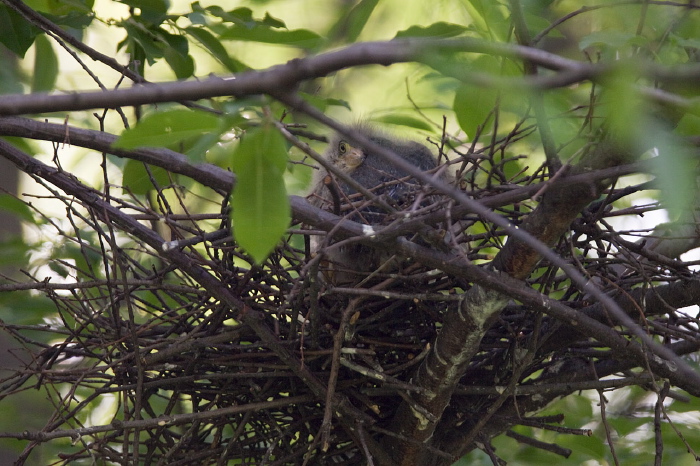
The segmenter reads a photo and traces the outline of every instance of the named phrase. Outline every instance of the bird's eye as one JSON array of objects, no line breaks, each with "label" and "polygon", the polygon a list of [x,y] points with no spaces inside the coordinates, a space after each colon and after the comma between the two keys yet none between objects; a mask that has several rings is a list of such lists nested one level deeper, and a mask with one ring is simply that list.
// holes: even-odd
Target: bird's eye
[{"label": "bird's eye", "polygon": [[349,147],[348,143],[344,141],[340,141],[338,145],[338,149],[340,154],[343,154],[347,152]]}]

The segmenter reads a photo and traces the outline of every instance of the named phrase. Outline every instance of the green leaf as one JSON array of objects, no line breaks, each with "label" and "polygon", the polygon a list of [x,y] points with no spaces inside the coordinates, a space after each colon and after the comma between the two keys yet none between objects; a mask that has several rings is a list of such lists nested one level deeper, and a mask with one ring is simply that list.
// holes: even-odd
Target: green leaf
[{"label": "green leaf", "polygon": [[155,40],[155,33],[150,33],[146,31],[141,27],[136,25],[135,22],[127,21],[122,24],[127,33],[127,38],[123,43],[127,43],[132,42],[138,44],[142,50],[149,65],[153,65],[157,59],[162,58],[166,49],[162,42]]},{"label": "green leaf", "polygon": [[76,14],[88,15],[92,13],[92,9],[94,5],[94,0],[47,0],[46,4],[48,12],[58,16],[64,16]]},{"label": "green leaf", "polygon": [[158,36],[166,42],[169,46],[165,48],[164,57],[168,64],[175,73],[178,79],[185,79],[194,75],[194,61],[189,54],[189,42],[184,36],[172,34],[161,28],[157,28],[156,32]]},{"label": "green leaf", "polygon": [[132,7],[139,9],[140,13],[139,18],[140,18],[153,25],[159,25],[166,19],[169,6],[169,0],[119,0],[123,3]]},{"label": "green leaf", "polygon": [[275,28],[287,28],[283,21],[273,17],[267,12],[263,20],[258,20],[254,19],[252,9],[245,7],[241,7],[228,11],[216,5],[207,7],[202,7],[198,1],[191,4],[193,13],[205,13],[220,18],[223,22],[237,24],[251,29],[257,25],[262,25]]},{"label": "green leaf", "polygon": [[33,223],[34,220],[32,210],[28,207],[26,203],[11,195],[7,194],[0,194],[0,209],[13,214],[22,220]]},{"label": "green leaf", "polygon": [[[453,106],[459,124],[469,137],[474,137],[477,133],[478,126],[484,127],[491,118],[490,114],[495,107],[501,90],[465,83],[456,90]],[[478,70],[483,73],[489,73],[500,77],[504,72],[517,72],[501,65],[501,61],[495,57],[484,55],[475,59],[469,64],[469,68]]]},{"label": "green leaf", "polygon": [[218,39],[207,30],[201,27],[197,27],[189,26],[185,31],[202,44],[212,55],[215,58],[231,72],[234,73],[249,69],[249,67],[238,61],[230,57],[225,48]]},{"label": "green leaf", "polygon": [[286,28],[286,24],[282,21],[278,19],[273,17],[266,12],[265,16],[261,23],[262,24],[275,28]]},{"label": "green leaf", "polygon": [[676,44],[682,47],[697,49],[700,49],[700,39],[694,38],[684,38],[671,34],[669,38],[673,39]]},{"label": "green leaf", "polygon": [[3,5],[0,5],[0,42],[17,55],[22,58],[34,41],[35,37],[42,31],[25,20],[25,19],[13,10]]},{"label": "green leaf", "polygon": [[257,263],[264,261],[280,240],[291,222],[291,211],[285,188],[283,175],[286,167],[287,157],[284,140],[274,127],[266,126],[246,132],[233,154],[232,167],[238,178],[231,197],[232,215],[232,223],[234,235],[240,246],[250,254]]},{"label": "green leaf", "polygon": [[[478,86],[467,84],[462,84],[456,91],[453,103],[453,109],[460,127],[466,134],[470,138],[475,138],[479,131],[479,127],[484,125],[495,102],[495,96],[489,95],[481,94],[481,90]],[[477,103],[482,97],[488,97],[486,105]]]},{"label": "green leaf", "polygon": [[412,26],[406,30],[400,31],[396,34],[395,38],[414,37],[433,37],[446,38],[460,35],[467,31],[466,27],[460,25],[443,22],[438,22],[426,27],[418,26]]},{"label": "green leaf", "polygon": [[625,437],[634,432],[641,426],[650,424],[653,420],[643,417],[612,417],[608,420],[611,426],[621,437]]},{"label": "green leaf", "polygon": [[646,44],[649,40],[641,36],[631,33],[619,31],[597,31],[586,36],[579,41],[579,49],[583,50],[590,47],[595,46],[601,47],[606,50],[618,50],[628,45],[637,46],[641,46]]},{"label": "green leaf", "polygon": [[93,10],[94,4],[94,0],[47,0],[41,5],[28,5],[34,9],[41,12],[42,16],[54,23],[61,26],[69,34],[82,41],[83,32],[85,28],[91,24],[95,16]]},{"label": "green leaf", "polygon": [[[124,166],[122,184],[125,190],[138,195],[144,195],[155,188],[154,181],[162,188],[171,184],[170,178],[167,170],[160,167],[153,166],[149,166],[149,170],[146,170],[144,163],[133,159],[129,159]],[[152,175],[153,181],[151,179]]]},{"label": "green leaf", "polygon": [[[596,461],[592,464],[603,464],[601,460],[605,459],[608,449],[599,436],[594,435],[590,437],[579,435],[563,435],[557,438],[557,445],[562,447],[572,449],[577,460],[573,464],[580,464],[591,459]],[[570,414],[567,413],[567,420]]]},{"label": "green leaf", "polygon": [[434,129],[428,123],[423,120],[409,115],[395,114],[390,114],[374,118],[375,121],[400,126],[404,126],[418,129],[427,131],[431,131]]},{"label": "green leaf", "polygon": [[[30,255],[32,251],[32,247],[26,244],[25,240],[19,235],[5,235],[0,243],[0,257],[2,257],[2,264],[7,270],[14,269],[24,269],[27,265]],[[13,291],[13,293],[0,293],[3,294],[12,294],[17,291]]]},{"label": "green leaf", "polygon": [[317,95],[300,92],[300,94],[307,102],[320,110],[325,112],[326,108],[330,106],[339,106],[351,110],[350,104],[346,101],[341,99],[329,98],[325,98]]},{"label": "green leaf", "polygon": [[56,305],[43,294],[37,295],[30,291],[17,290],[10,293],[0,293],[0,319],[15,324],[34,325],[47,322],[44,319],[56,311]]},{"label": "green leaf", "polygon": [[652,159],[655,168],[656,180],[660,191],[659,197],[667,208],[671,219],[683,218],[684,213],[691,212],[697,196],[696,176],[698,169],[698,163],[695,149],[684,142],[660,131],[656,131],[656,136],[653,141],[658,152],[658,156]]},{"label": "green leaf", "polygon": [[498,97],[498,90],[490,88],[484,88],[476,85],[464,84],[456,90],[453,107],[460,126],[470,138],[474,138],[478,133],[478,128],[481,126],[483,130],[492,118],[491,114],[496,104]]},{"label": "green leaf", "polygon": [[94,16],[91,12],[73,12],[63,15],[55,15],[47,13],[41,14],[51,21],[64,27],[72,29],[76,32],[84,29],[92,23]]},{"label": "green leaf", "polygon": [[43,35],[36,37],[35,48],[34,73],[32,76],[32,82],[31,89],[33,93],[40,92],[46,92],[54,89],[58,72],[58,60],[49,40]]},{"label": "green leaf", "polygon": [[[533,36],[538,34],[545,29],[551,26],[551,20],[548,18],[533,14],[525,13],[524,17],[529,31],[531,31]],[[548,30],[547,37],[552,38],[565,38],[566,36],[560,32],[557,28]]]},{"label": "green leaf", "polygon": [[184,56],[187,56],[189,52],[189,44],[187,40],[184,36],[180,35],[172,34],[166,31],[162,28],[158,28],[156,29],[158,37],[163,39],[171,47],[177,52]]},{"label": "green leaf", "polygon": [[183,55],[178,51],[172,47],[169,47],[165,49],[164,57],[166,61],[175,74],[178,79],[185,79],[192,76],[194,73],[194,61],[190,55]]},{"label": "green leaf", "polygon": [[162,147],[170,147],[190,138],[198,136],[206,132],[215,131],[218,127],[218,117],[206,112],[182,109],[178,109],[152,114],[144,117],[135,127],[125,130],[119,138],[113,143],[113,147],[128,149],[147,146]]},{"label": "green leaf", "polygon": [[254,20],[251,9],[246,7],[241,7],[227,12],[217,5],[205,8],[205,11],[207,11],[213,15],[220,18],[225,22],[230,22],[236,24],[244,25],[251,28],[255,26],[258,22]]},{"label": "green leaf", "polygon": [[580,115],[570,110],[576,106],[577,98],[576,91],[571,89],[559,89],[545,94],[542,99],[549,129],[555,146],[561,149],[559,155],[562,159],[566,159],[574,154],[585,144],[589,144],[589,140],[580,136],[581,127],[580,122]]},{"label": "green leaf", "polygon": [[[625,144],[634,145],[639,140],[638,136],[643,135],[643,127],[647,119],[644,101],[637,88],[629,84],[635,82],[636,76],[634,68],[630,66],[629,68],[622,68],[606,80],[604,89],[601,95],[601,99],[605,104],[600,110],[600,115],[606,117],[605,120],[609,126],[611,136]],[[639,147],[644,151],[649,147]]]},{"label": "green leaf", "polygon": [[505,21],[504,11],[504,7],[497,2],[493,2],[489,0],[468,0],[468,4],[472,6],[478,13],[481,18],[488,22],[499,21]]},{"label": "green leaf", "polygon": [[499,2],[495,2],[490,0],[468,0],[463,3],[473,21],[473,26],[480,35],[488,39],[495,39],[501,41],[505,41],[510,33],[511,25],[510,19],[507,17],[508,11],[506,7]]},{"label": "green leaf", "polygon": [[341,14],[339,19],[332,27],[328,35],[330,37],[337,39],[342,37],[347,43],[355,42],[366,25],[379,0],[361,0],[346,14]]},{"label": "green leaf", "polygon": [[276,30],[265,26],[259,25],[252,28],[248,28],[243,26],[235,25],[226,29],[220,36],[221,39],[257,42],[284,45],[308,49],[315,48],[321,45],[324,41],[322,37],[315,33],[306,29],[288,30]]}]

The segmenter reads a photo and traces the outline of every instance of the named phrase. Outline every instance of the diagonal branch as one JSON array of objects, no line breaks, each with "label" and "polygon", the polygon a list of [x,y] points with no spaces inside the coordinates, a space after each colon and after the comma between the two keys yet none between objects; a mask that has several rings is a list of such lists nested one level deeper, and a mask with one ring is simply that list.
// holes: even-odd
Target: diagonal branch
[{"label": "diagonal branch", "polygon": [[[292,372],[304,382],[318,399],[325,400],[327,385],[315,375],[291,352],[285,347],[267,325],[263,314],[247,305],[232,293],[229,288],[204,268],[193,258],[178,249],[163,249],[164,240],[159,234],[143,225],[133,218],[102,199],[101,194],[82,184],[78,180],[64,172],[49,166],[29,156],[5,141],[0,140],[0,154],[26,173],[34,175],[46,180],[66,193],[78,199],[94,211],[96,216],[106,223],[112,224],[121,230],[137,237],[156,251],[164,258],[189,275],[216,298],[238,312],[238,319],[253,330],[265,345],[269,347]],[[346,430],[360,444],[359,424],[364,423],[373,423],[372,418],[353,406],[344,396],[337,394],[333,397],[333,406],[336,412],[340,412],[339,420]],[[380,458],[385,456],[379,446],[366,439],[369,444],[373,454]]]}]

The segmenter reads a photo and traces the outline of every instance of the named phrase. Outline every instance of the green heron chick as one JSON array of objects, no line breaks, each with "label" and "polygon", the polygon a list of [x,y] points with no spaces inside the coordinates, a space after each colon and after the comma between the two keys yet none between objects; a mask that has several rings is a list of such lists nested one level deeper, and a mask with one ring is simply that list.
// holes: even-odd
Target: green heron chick
[{"label": "green heron chick", "polygon": [[[348,175],[361,186],[371,191],[387,203],[401,210],[413,204],[416,196],[422,189],[420,182],[401,169],[396,167],[384,158],[358,145],[354,145],[340,135],[336,135],[332,140],[324,156],[331,164]],[[329,272],[324,275],[331,282],[338,285],[346,285],[356,283],[390,259],[389,255],[368,246],[356,244],[330,248],[326,252]],[[322,168],[315,174],[312,191],[308,198],[313,205],[338,214],[342,213],[341,205],[350,205],[351,196],[357,194],[355,189]],[[429,149],[416,142],[397,139],[374,130],[365,125],[359,125],[354,128],[377,145],[392,151],[423,172],[437,167],[437,163]],[[355,210],[348,215],[352,220],[368,224],[382,224],[387,213],[375,204]],[[312,237],[311,250],[315,254],[323,246],[323,238]]]}]

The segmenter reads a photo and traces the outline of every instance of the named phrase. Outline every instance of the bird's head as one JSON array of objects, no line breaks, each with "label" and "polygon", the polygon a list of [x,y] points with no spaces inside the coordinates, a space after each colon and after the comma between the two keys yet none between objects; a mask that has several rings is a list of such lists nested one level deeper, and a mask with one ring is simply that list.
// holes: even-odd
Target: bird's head
[{"label": "bird's head", "polygon": [[341,170],[347,173],[350,173],[364,162],[366,155],[363,149],[352,145],[345,140],[336,138],[331,144],[329,148],[328,157],[329,161]]}]

